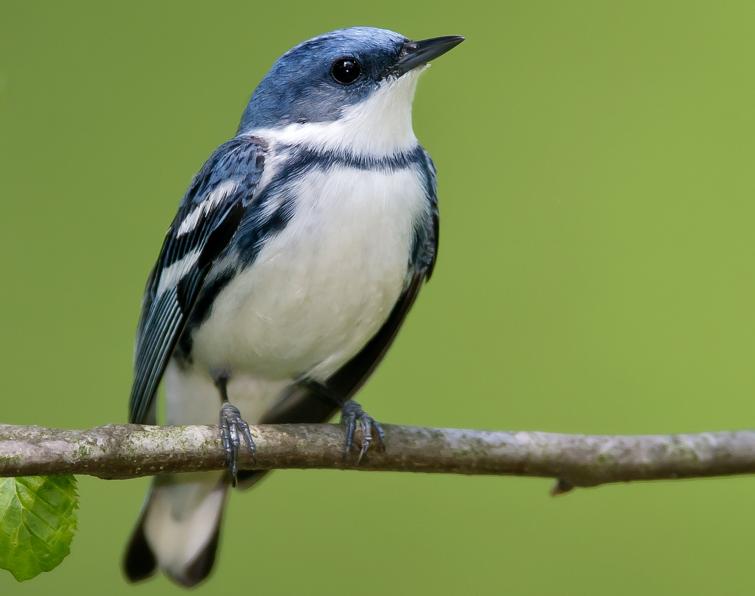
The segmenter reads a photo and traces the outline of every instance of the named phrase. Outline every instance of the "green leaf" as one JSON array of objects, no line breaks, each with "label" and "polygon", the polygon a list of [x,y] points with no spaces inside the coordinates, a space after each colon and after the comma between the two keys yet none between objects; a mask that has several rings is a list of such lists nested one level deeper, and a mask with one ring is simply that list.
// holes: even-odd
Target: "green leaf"
[{"label": "green leaf", "polygon": [[76,510],[78,506],[78,497],[75,477],[71,475],[59,476],[37,476],[10,478],[0,478],[0,567],[10,571],[18,581],[32,579],[40,573],[54,569],[70,552],[70,546],[76,527]]}]

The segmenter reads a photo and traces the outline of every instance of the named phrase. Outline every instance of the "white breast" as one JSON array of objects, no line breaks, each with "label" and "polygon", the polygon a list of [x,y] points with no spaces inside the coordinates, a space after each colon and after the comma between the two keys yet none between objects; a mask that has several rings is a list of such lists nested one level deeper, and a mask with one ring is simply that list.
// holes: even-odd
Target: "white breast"
[{"label": "white breast", "polygon": [[419,173],[413,168],[390,171],[368,171],[343,167],[334,167],[326,171],[313,171],[296,183],[296,206],[293,218],[279,234],[267,241],[254,263],[228,284],[216,299],[209,318],[195,333],[193,354],[196,363],[213,369],[271,379],[291,378],[305,373],[318,380],[324,380],[357,353],[383,324],[404,287],[415,222],[428,209]]}]

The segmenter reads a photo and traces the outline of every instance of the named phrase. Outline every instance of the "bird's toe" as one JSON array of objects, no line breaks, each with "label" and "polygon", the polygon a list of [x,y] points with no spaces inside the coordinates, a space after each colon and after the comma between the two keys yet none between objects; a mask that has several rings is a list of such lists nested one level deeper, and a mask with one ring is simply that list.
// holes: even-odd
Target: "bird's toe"
[{"label": "bird's toe", "polygon": [[346,438],[344,446],[344,457],[347,457],[349,453],[354,447],[354,437],[356,429],[360,427],[361,433],[361,442],[359,452],[357,459],[357,464],[361,461],[373,444],[380,449],[384,449],[384,432],[381,426],[377,421],[364,411],[358,403],[352,400],[347,400],[342,407],[342,411],[341,424],[345,426],[346,432]]},{"label": "bird's toe", "polygon": [[227,402],[222,405],[220,412],[219,421],[221,439],[226,456],[226,461],[228,469],[233,485],[236,486],[238,471],[238,456],[242,441],[254,457],[256,448],[248,423],[244,421],[237,407]]}]

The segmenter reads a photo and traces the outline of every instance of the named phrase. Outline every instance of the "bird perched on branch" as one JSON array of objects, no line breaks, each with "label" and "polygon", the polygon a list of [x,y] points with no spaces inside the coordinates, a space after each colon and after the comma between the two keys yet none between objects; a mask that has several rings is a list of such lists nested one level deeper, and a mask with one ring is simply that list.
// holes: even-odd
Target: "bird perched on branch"
[{"label": "bird perched on branch", "polygon": [[195,176],[168,231],[146,288],[136,340],[135,373],[130,402],[131,423],[156,423],[156,390],[164,377],[167,424],[219,424],[229,471],[156,476],[127,549],[123,568],[133,582],[150,576],[158,567],[177,583],[191,587],[206,578],[213,565],[228,486],[253,484],[264,472],[237,470],[239,448],[255,449],[248,423],[323,422],[340,409],[347,436],[345,451],[351,452],[355,428],[361,427],[362,441],[354,457],[363,457],[372,443],[382,441],[381,427],[352,398],[385,354],[435,262],[438,239],[438,216],[434,165],[412,131],[411,109],[417,79],[428,63],[464,40],[456,35],[415,42],[388,30],[358,27],[334,31],[304,42],[282,55],[252,94],[235,137],[218,148]]}]

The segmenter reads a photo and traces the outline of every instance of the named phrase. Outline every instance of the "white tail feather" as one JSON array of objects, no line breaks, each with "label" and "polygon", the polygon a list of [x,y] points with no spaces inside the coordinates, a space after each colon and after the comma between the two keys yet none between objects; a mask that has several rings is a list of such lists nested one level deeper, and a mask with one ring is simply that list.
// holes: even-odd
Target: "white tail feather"
[{"label": "white tail feather", "polygon": [[198,557],[213,538],[220,520],[226,497],[228,485],[222,481],[222,473],[214,472],[174,475],[156,479],[144,519],[144,529],[147,540],[155,555],[159,567],[175,577],[182,577],[187,569]]}]

